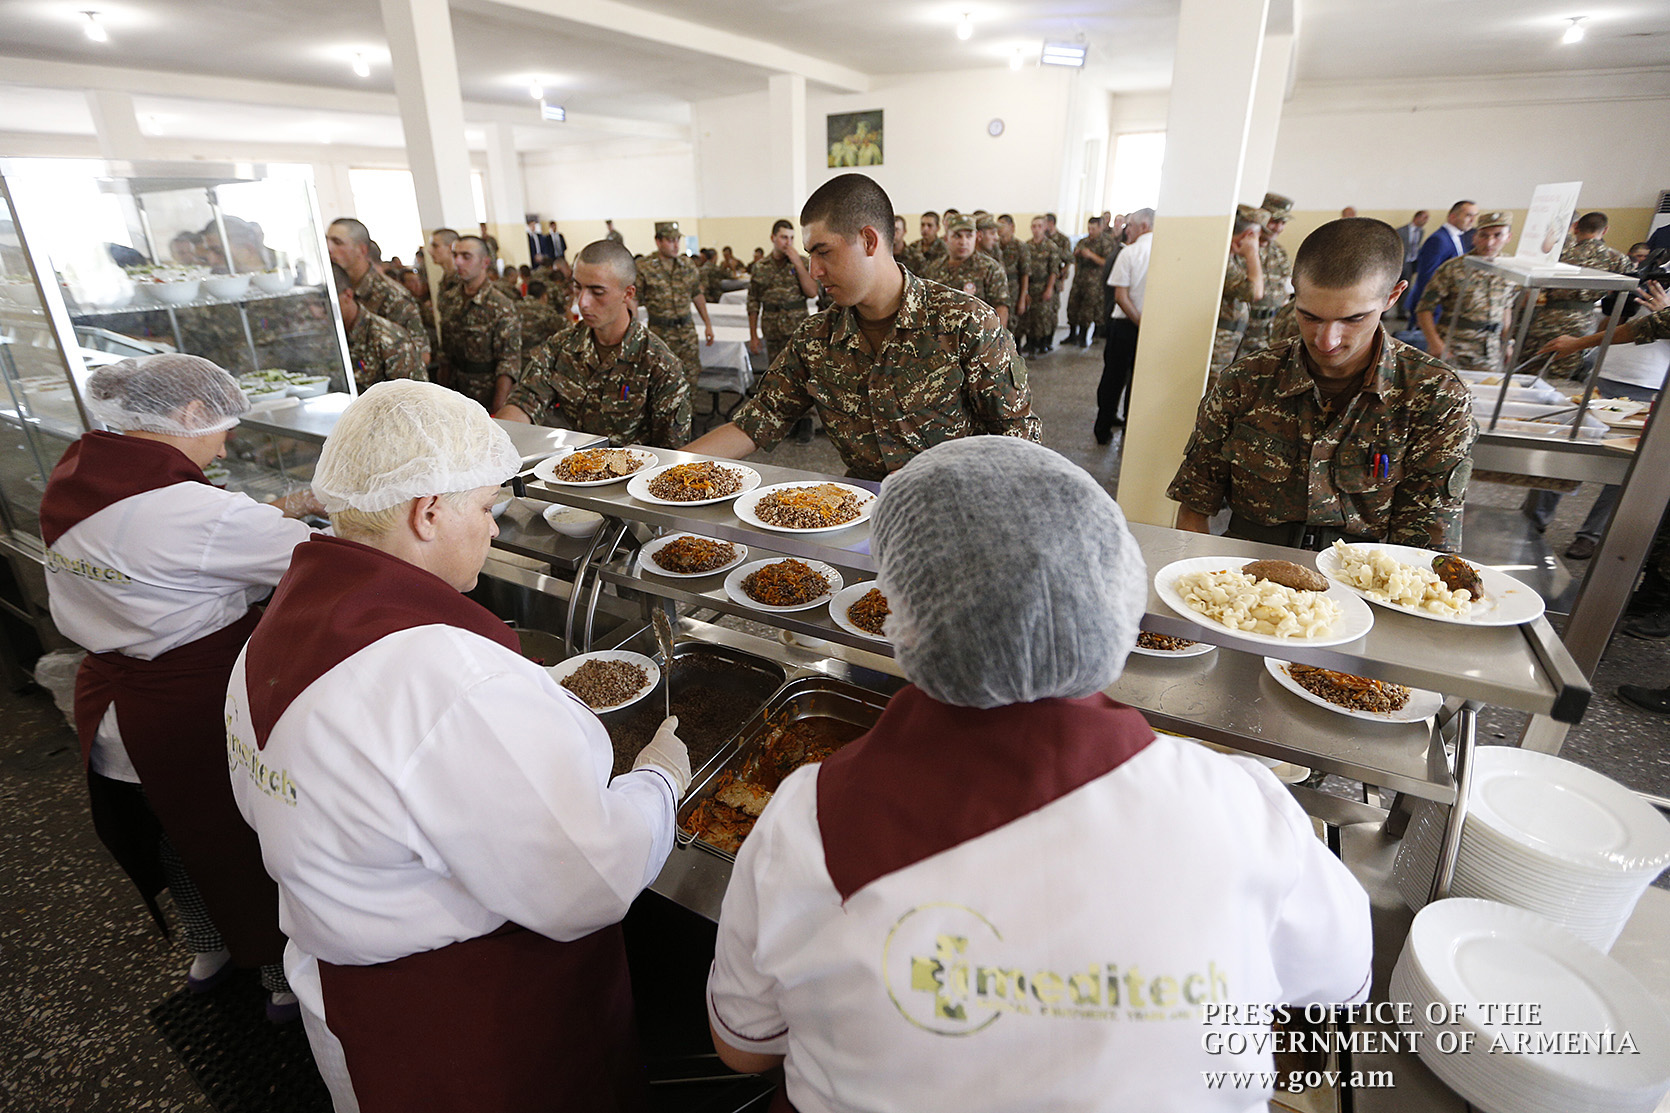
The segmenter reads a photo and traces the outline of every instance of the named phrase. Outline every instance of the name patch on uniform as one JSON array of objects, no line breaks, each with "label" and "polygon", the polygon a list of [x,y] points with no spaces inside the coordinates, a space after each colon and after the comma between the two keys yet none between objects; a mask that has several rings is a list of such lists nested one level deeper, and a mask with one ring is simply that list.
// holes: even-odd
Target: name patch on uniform
[{"label": "name patch on uniform", "polygon": [[1228,1000],[1230,991],[1226,972],[1212,960],[1196,971],[1158,972],[1116,962],[1088,960],[1069,969],[1031,969],[1006,957],[1003,934],[982,914],[959,904],[935,903],[917,907],[901,917],[888,934],[882,957],[883,975],[891,1001],[906,1020],[922,1030],[946,1036],[967,1036],[988,1028],[1004,1016],[1102,1021],[1200,1021],[1203,1005]]},{"label": "name patch on uniform", "polygon": [[234,717],[229,713],[226,717],[227,729],[227,750],[229,773],[235,774],[241,766],[257,789],[272,798],[291,807],[297,806],[299,792],[288,771],[268,765],[263,759],[259,750],[240,739],[233,729]]},{"label": "name patch on uniform", "polygon": [[47,570],[53,573],[64,572],[101,582],[124,584],[133,584],[132,578],[119,569],[99,565],[82,558],[69,558],[51,549],[47,549]]}]

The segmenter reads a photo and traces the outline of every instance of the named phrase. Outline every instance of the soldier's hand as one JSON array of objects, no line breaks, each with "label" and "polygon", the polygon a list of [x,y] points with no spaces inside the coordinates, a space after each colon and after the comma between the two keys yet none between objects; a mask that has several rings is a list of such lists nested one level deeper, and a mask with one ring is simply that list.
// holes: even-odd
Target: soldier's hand
[{"label": "soldier's hand", "polygon": [[1018,300],[1016,308],[1016,314],[1021,315],[1026,313],[1029,307],[1029,296],[1024,294]]},{"label": "soldier's hand", "polygon": [[715,340],[715,335],[713,327],[709,324],[705,330],[705,339],[706,345],[710,346],[714,344]]},{"label": "soldier's hand", "polygon": [[1536,354],[1554,353],[1562,356],[1574,354],[1582,349],[1581,344],[1581,338],[1573,336],[1560,336],[1552,339],[1543,346]]},{"label": "soldier's hand", "polygon": [[748,345],[748,349],[751,354],[758,355],[763,354],[763,343],[760,337],[756,336],[750,338]]},{"label": "soldier's hand", "polygon": [[1446,350],[1446,345],[1442,338],[1433,338],[1429,343],[1428,354],[1436,358],[1442,359]]},{"label": "soldier's hand", "polygon": [[1658,281],[1650,281],[1644,284],[1643,292],[1637,295],[1639,301],[1655,312],[1670,307],[1670,295]]}]

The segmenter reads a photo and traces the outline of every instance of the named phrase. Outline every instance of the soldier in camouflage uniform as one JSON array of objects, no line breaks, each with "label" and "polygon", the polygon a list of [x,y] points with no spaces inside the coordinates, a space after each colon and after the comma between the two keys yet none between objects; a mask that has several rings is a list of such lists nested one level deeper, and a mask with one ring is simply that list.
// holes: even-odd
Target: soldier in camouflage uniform
[{"label": "soldier in camouflage uniform", "polygon": [[816,191],[800,213],[812,277],[831,290],[837,305],[806,322],[777,358],[756,394],[739,409],[734,420],[690,444],[687,450],[736,459],[777,444],[801,416],[814,408],[852,477],[881,479],[933,444],[976,434],[1012,435],[1038,441],[1042,425],[1031,411],[1025,367],[993,312],[970,295],[917,278],[897,265],[893,258],[891,205],[882,189],[864,174],[839,175]]},{"label": "soldier in camouflage uniform", "polygon": [[1263,297],[1263,277],[1259,249],[1259,234],[1268,218],[1268,212],[1239,204],[1236,217],[1222,291],[1209,372],[1209,387],[1234,359],[1246,329],[1249,304]]},{"label": "soldier in camouflage uniform", "polygon": [[[1468,268],[1465,256],[1453,258],[1439,266],[1425,288],[1417,306],[1416,320],[1427,340],[1427,352],[1458,369],[1494,371],[1503,369],[1503,336],[1508,330],[1512,304],[1517,287],[1506,279]],[[1476,224],[1474,244],[1468,255],[1485,259],[1496,258],[1509,237],[1511,217],[1506,211],[1481,213]]]},{"label": "soldier in camouflage uniform", "polygon": [[1087,234],[1074,251],[1074,274],[1068,298],[1068,320],[1070,331],[1066,343],[1089,347],[1091,330],[1101,322],[1103,315],[1103,299],[1101,274],[1111,248],[1111,237],[1105,234],[1101,219],[1093,216],[1088,222]]},{"label": "soldier in camouflage uniform", "polygon": [[[1319,550],[1339,538],[1383,541],[1445,551],[1460,548],[1465,489],[1471,472],[1470,450],[1476,433],[1469,390],[1444,364],[1390,337],[1380,323],[1401,290],[1402,240],[1381,222],[1340,220],[1324,225],[1307,238],[1296,259],[1296,301],[1331,347],[1315,348],[1303,338],[1246,357],[1228,368],[1200,405],[1196,425],[1167,496],[1181,503],[1177,526],[1206,533],[1208,519],[1227,503],[1233,513],[1227,535],[1260,542]],[[1308,280],[1311,268],[1338,278],[1342,271],[1355,277],[1353,284],[1333,289]]]},{"label": "soldier in camouflage uniform", "polygon": [[420,348],[407,331],[366,309],[358,303],[353,281],[344,268],[333,262],[331,269],[345,330],[350,360],[357,388],[362,392],[376,382],[405,378],[420,381],[429,381]]},{"label": "soldier in camouflage uniform", "polygon": [[763,355],[768,366],[807,317],[806,300],[817,295],[817,286],[810,277],[805,260],[795,251],[793,243],[793,224],[780,218],[772,227],[772,252],[752,269],[747,294],[747,313],[750,333],[749,350],[753,355]]},{"label": "soldier in camouflage uniform", "polygon": [[623,235],[614,228],[612,220],[605,220],[606,232],[605,239],[620,244],[624,244]]},{"label": "soldier in camouflage uniform", "polygon": [[947,255],[927,267],[922,277],[978,298],[995,311],[1002,326],[1007,329],[1010,311],[1008,285],[1000,262],[976,249],[978,223],[975,217],[960,214],[947,221]]},{"label": "soldier in camouflage uniform", "polygon": [[[1579,336],[1590,332],[1595,322],[1596,299],[1592,291],[1550,288],[1544,291],[1530,323],[1527,338],[1527,350],[1535,352],[1557,335]],[[1628,256],[1609,247],[1603,239],[1609,224],[1606,214],[1592,211],[1579,218],[1560,257],[1562,263],[1631,275],[1639,268]],[[1547,371],[1547,375],[1575,378],[1581,374],[1581,357],[1563,356],[1555,359]]]},{"label": "soldier in camouflage uniform", "polygon": [[342,267],[353,283],[355,298],[360,307],[406,330],[419,346],[423,363],[427,366],[431,357],[429,338],[416,300],[404,286],[381,273],[372,263],[370,235],[364,224],[353,218],[338,218],[328,226],[326,240],[331,263]]},{"label": "soldier in camouflage uniform", "polygon": [[534,349],[540,346],[569,324],[565,315],[557,311],[547,302],[548,286],[543,282],[535,280],[529,282],[527,296],[515,302],[521,326],[521,340],[524,365]]},{"label": "soldier in camouflage uniform", "polygon": [[704,297],[710,305],[718,303],[722,295],[724,275],[717,262],[717,254],[711,247],[702,250],[702,261],[699,265],[699,269]]},{"label": "soldier in camouflage uniform", "polygon": [[690,314],[690,302],[694,302],[704,324],[706,344],[714,344],[714,333],[700,285],[700,275],[696,264],[678,251],[679,229],[676,222],[657,222],[655,226],[656,254],[638,259],[638,301],[647,311],[650,331],[660,338],[681,362],[690,385],[694,388],[701,369],[697,336]]},{"label": "soldier in camouflage uniform", "polygon": [[552,426],[560,418],[577,430],[608,437],[614,445],[638,443],[676,449],[690,440],[692,415],[691,390],[681,365],[666,346],[638,321],[628,305],[635,288],[635,262],[620,245],[603,239],[585,247],[576,258],[574,270],[582,320],[560,332],[532,352],[507,405],[494,416]]},{"label": "soldier in camouflage uniform", "polygon": [[1009,324],[1011,334],[1019,340],[1025,337],[1025,320],[1030,307],[1030,250],[1027,244],[1016,237],[1014,218],[1009,214],[1003,214],[997,218],[998,238],[996,248],[997,256],[1004,266],[1006,279],[1013,299],[1013,307]]},{"label": "soldier in camouflage uniform", "polygon": [[1072,259],[1072,247],[1070,239],[1058,229],[1056,214],[1047,212],[1044,216],[1046,237],[1057,246],[1064,260],[1070,263]]},{"label": "soldier in camouflage uniform", "polygon": [[907,248],[899,261],[912,273],[920,276],[929,264],[943,257],[946,252],[946,245],[940,237],[940,218],[937,212],[929,211],[921,215],[920,222],[921,238]]},{"label": "soldier in camouflage uniform", "polygon": [[1035,217],[1032,222],[1032,239],[1025,247],[1026,282],[1029,303],[1022,335],[1024,339],[1022,355],[1040,355],[1052,350],[1054,332],[1058,316],[1059,294],[1059,280],[1065,265],[1065,259],[1060,250],[1045,234],[1046,223],[1044,217]]},{"label": "soldier in camouflage uniform", "polygon": [[485,240],[475,236],[461,236],[452,246],[457,279],[449,288],[444,288],[440,314],[444,383],[493,411],[502,407],[521,371],[521,326],[517,308],[490,280],[492,258]]},{"label": "soldier in camouflage uniform", "polygon": [[1293,200],[1281,195],[1267,192],[1260,207],[1269,215],[1260,237],[1260,262],[1264,283],[1263,297],[1249,304],[1247,328],[1237,353],[1238,359],[1264,348],[1269,342],[1270,321],[1291,294],[1291,262],[1288,254],[1277,238],[1292,214]]}]

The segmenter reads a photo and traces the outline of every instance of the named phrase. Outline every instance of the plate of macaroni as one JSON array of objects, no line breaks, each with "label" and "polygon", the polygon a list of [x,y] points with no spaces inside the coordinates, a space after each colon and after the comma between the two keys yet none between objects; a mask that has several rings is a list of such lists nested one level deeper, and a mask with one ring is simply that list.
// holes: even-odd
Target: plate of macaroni
[{"label": "plate of macaroni", "polygon": [[1180,616],[1254,644],[1325,646],[1344,644],[1360,638],[1373,627],[1373,612],[1364,601],[1337,582],[1324,591],[1301,591],[1265,580],[1257,580],[1239,570],[1254,558],[1217,556],[1189,558],[1166,565],[1155,576],[1155,589],[1165,603]]},{"label": "plate of macaroni", "polygon": [[1433,560],[1446,555],[1416,547],[1379,543],[1348,544],[1342,541],[1317,554],[1317,569],[1343,589],[1380,606],[1434,621],[1477,626],[1509,626],[1534,620],[1545,612],[1543,599],[1531,587],[1499,571],[1472,561],[1461,562],[1477,575],[1484,597],[1475,601],[1470,591],[1450,589],[1434,570]]}]

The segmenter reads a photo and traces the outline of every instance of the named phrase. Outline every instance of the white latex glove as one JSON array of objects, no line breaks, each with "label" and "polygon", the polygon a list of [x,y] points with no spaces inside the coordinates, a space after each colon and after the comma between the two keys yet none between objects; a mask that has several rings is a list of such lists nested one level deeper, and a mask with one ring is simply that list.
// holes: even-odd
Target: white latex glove
[{"label": "white latex glove", "polygon": [[676,735],[678,717],[670,716],[663,721],[650,742],[640,752],[633,765],[634,770],[651,767],[666,775],[674,790],[676,799],[681,799],[689,787],[693,777],[687,747]]}]

